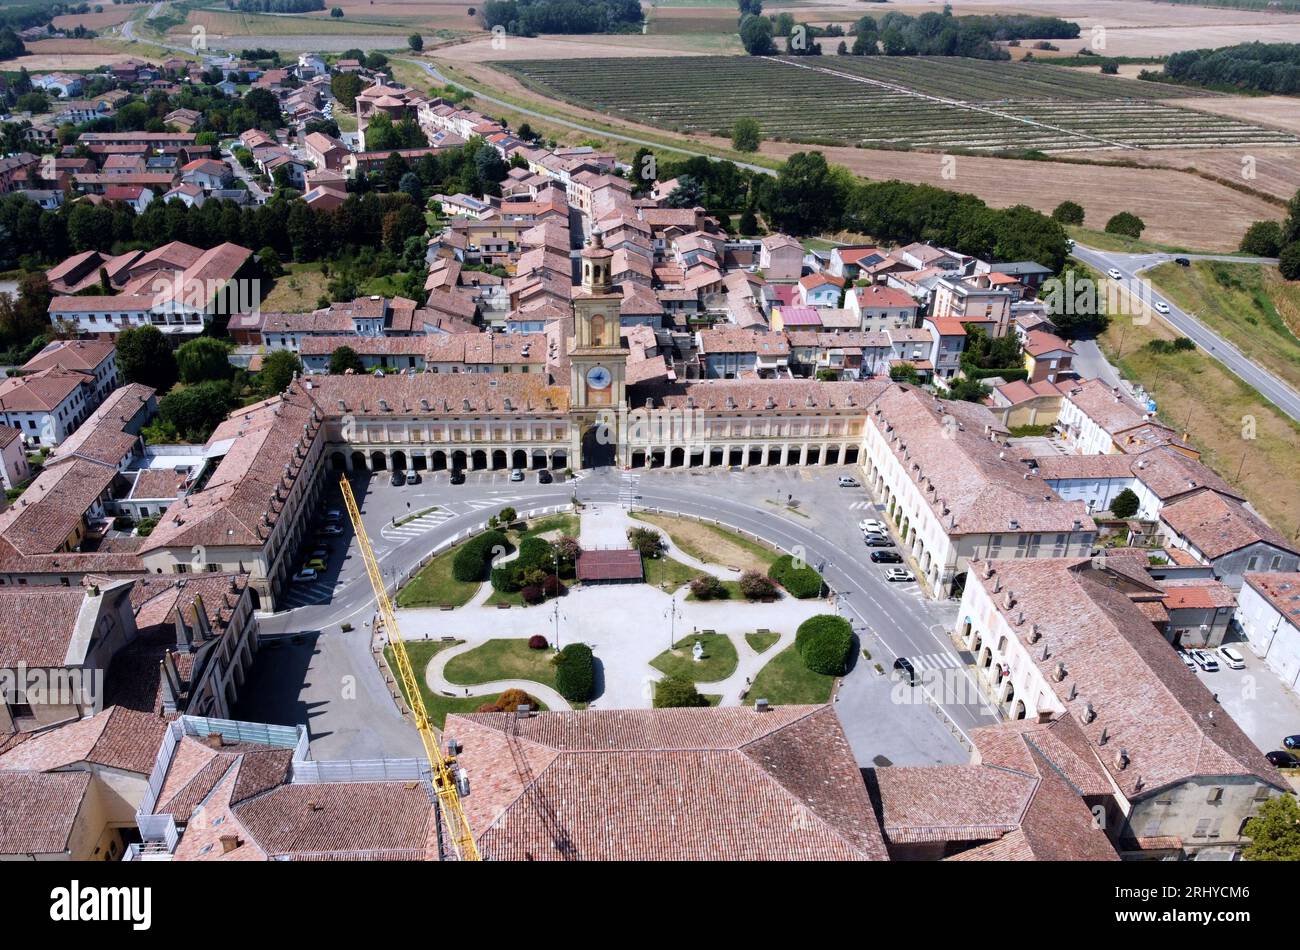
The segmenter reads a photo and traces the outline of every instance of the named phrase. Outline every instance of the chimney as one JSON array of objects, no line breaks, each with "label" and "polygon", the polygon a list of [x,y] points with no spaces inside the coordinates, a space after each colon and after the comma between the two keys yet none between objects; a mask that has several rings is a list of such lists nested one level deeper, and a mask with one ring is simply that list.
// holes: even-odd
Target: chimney
[{"label": "chimney", "polygon": [[1124,770],[1130,762],[1129,756],[1125,748],[1121,748],[1118,752],[1115,759],[1115,765],[1117,769]]},{"label": "chimney", "polygon": [[768,700],[765,698],[760,698],[755,701],[754,707],[756,712],[763,713],[769,711],[771,707]]},{"label": "chimney", "polygon": [[219,839],[223,854],[228,853],[239,847],[242,843],[236,834],[221,835]]},{"label": "chimney", "polygon": [[1063,661],[1058,661],[1055,668],[1054,675],[1054,679],[1058,682],[1063,681],[1066,676],[1066,668]]},{"label": "chimney", "polygon": [[201,594],[195,593],[192,604],[192,608],[196,629],[199,634],[199,643],[209,640],[214,636]]},{"label": "chimney", "polygon": [[175,617],[176,639],[176,646],[178,650],[188,653],[192,651],[194,635],[192,630],[186,621],[182,610],[177,610]]},{"label": "chimney", "polygon": [[203,744],[212,749],[221,749],[224,743],[222,733],[213,731],[207,734],[203,740]]},{"label": "chimney", "polygon": [[1029,638],[1031,643],[1037,643],[1041,637],[1041,632],[1037,624],[1033,623],[1030,628],[1030,634]]},{"label": "chimney", "polygon": [[1086,703],[1083,715],[1083,721],[1086,723],[1092,723],[1096,718],[1096,711],[1091,702]]}]

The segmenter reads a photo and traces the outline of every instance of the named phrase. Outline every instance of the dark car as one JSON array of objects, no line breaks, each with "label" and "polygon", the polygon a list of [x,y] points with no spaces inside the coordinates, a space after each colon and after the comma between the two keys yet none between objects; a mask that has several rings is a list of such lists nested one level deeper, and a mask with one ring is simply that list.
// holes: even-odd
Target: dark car
[{"label": "dark car", "polygon": [[1275,767],[1280,768],[1293,768],[1300,767],[1300,761],[1292,753],[1285,751],[1273,751],[1266,754],[1266,758],[1269,763]]},{"label": "dark car", "polygon": [[393,486],[400,486],[406,484],[406,479],[404,473],[400,470],[394,470],[391,477],[390,482]]},{"label": "dark car", "polygon": [[868,547],[893,547],[893,541],[888,536],[876,534],[868,534],[864,536],[864,544]]},{"label": "dark car", "polygon": [[455,485],[463,484],[466,480],[466,477],[463,471],[459,470],[453,470],[450,475],[450,484]]},{"label": "dark car", "polygon": [[871,561],[877,563],[902,563],[903,560],[900,554],[895,551],[878,550],[871,552],[870,557]]},{"label": "dark car", "polygon": [[1300,749],[1300,735],[1292,735],[1284,738],[1282,745],[1287,749]]},{"label": "dark car", "polygon": [[553,476],[548,470],[539,470],[537,480],[539,484],[551,484],[553,481]]},{"label": "dark car", "polygon": [[1190,267],[1191,262],[1189,258],[1180,256],[1174,259],[1175,263],[1181,266],[1186,267]]},{"label": "dark car", "polygon": [[893,664],[893,670],[896,677],[905,681],[910,685],[916,685],[916,672],[914,667],[906,657],[898,657]]}]

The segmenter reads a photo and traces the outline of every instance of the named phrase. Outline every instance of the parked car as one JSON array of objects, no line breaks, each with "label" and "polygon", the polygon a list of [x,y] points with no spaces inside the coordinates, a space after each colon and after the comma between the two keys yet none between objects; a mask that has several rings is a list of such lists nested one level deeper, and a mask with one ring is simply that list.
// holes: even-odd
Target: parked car
[{"label": "parked car", "polygon": [[539,484],[551,484],[553,481],[553,477],[550,471],[543,469],[538,472],[537,480]]},{"label": "parked car", "polygon": [[322,558],[311,558],[304,564],[304,569],[311,569],[318,572],[323,572],[328,566],[326,561]]},{"label": "parked car", "polygon": [[409,485],[420,483],[421,477],[416,470],[412,469],[406,473],[405,483]]},{"label": "parked car", "polygon": [[865,519],[859,522],[858,526],[861,531],[865,533],[869,533],[888,534],[888,529],[884,522],[877,520]]},{"label": "parked car", "polygon": [[1280,768],[1295,768],[1300,767],[1300,761],[1291,752],[1283,751],[1271,751],[1266,754],[1266,758],[1269,763],[1275,767]]},{"label": "parked car", "polygon": [[1162,301],[1155,301],[1152,308],[1158,313],[1164,315],[1168,315],[1170,312],[1170,308],[1168,304]]},{"label": "parked car", "polygon": [[450,475],[450,484],[455,485],[463,484],[466,480],[465,473],[461,470],[453,470]]},{"label": "parked car", "polygon": [[318,535],[325,536],[337,536],[343,534],[343,529],[337,524],[328,524],[318,528]]},{"label": "parked car", "polygon": [[893,668],[894,677],[897,679],[902,679],[910,685],[916,685],[916,671],[913,665],[906,657],[899,657],[894,661]]},{"label": "parked car", "polygon": [[1206,672],[1213,672],[1218,671],[1218,664],[1213,655],[1204,650],[1199,649],[1195,649],[1190,652],[1192,658],[1201,669]]},{"label": "parked car", "polygon": [[870,557],[871,561],[877,563],[885,563],[896,564],[904,562],[901,555],[894,551],[880,550],[870,552]]},{"label": "parked car", "polygon": [[1180,659],[1188,669],[1194,672],[1197,668],[1197,664],[1185,650],[1179,649],[1177,652]]},{"label": "parked car", "polygon": [[307,561],[319,559],[327,561],[332,553],[328,546],[319,545],[310,551]]},{"label": "parked car", "polygon": [[866,534],[864,537],[864,544],[868,547],[893,547],[893,542],[888,536],[877,534]]},{"label": "parked car", "polygon": [[840,476],[838,479],[838,487],[860,487],[860,483],[857,480],[850,476]]},{"label": "parked car", "polygon": [[1185,267],[1190,267],[1191,262],[1189,258],[1180,256],[1173,259],[1177,265]]},{"label": "parked car", "polygon": [[886,579],[891,582],[896,582],[915,581],[915,576],[909,569],[895,567],[887,570],[885,574]]},{"label": "parked car", "polygon": [[390,481],[391,485],[396,486],[404,485],[406,481],[404,474],[401,470],[394,470],[391,476]]},{"label": "parked car", "polygon": [[318,576],[318,572],[313,568],[305,567],[292,576],[293,583],[305,583],[315,581]]},{"label": "parked car", "polygon": [[512,482],[519,482],[524,480],[524,474],[522,470],[518,468],[513,468],[510,473],[509,480]]},{"label": "parked car", "polygon": [[1300,735],[1292,735],[1284,738],[1282,743],[1285,748],[1290,749],[1295,749],[1300,748]]},{"label": "parked car", "polygon": [[323,515],[323,519],[327,522],[338,522],[342,520],[342,512],[338,509],[327,509]]},{"label": "parked car", "polygon": [[1219,659],[1221,659],[1228,668],[1235,670],[1240,670],[1245,669],[1246,665],[1244,656],[1237,650],[1230,646],[1224,645],[1219,647],[1218,652]]},{"label": "parked car", "polygon": [[1115,280],[1121,280],[1123,276],[1121,272],[1116,268],[1111,267],[1107,271],[1107,276]]}]

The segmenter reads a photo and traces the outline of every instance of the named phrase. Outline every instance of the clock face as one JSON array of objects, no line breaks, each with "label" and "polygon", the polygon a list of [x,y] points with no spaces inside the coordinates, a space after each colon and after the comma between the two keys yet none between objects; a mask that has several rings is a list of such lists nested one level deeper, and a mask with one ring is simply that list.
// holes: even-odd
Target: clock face
[{"label": "clock face", "polygon": [[607,368],[600,366],[595,366],[588,370],[586,377],[588,386],[593,389],[602,390],[608,387],[611,381],[611,374]]}]

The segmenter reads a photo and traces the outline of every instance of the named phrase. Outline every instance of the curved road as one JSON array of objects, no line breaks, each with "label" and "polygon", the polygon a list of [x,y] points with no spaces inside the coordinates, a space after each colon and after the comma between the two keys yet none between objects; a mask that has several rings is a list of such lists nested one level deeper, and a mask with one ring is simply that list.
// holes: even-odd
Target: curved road
[{"label": "curved road", "polygon": [[[1244,355],[1228,341],[1172,302],[1165,299],[1170,309],[1169,314],[1156,316],[1193,341],[1203,350],[1252,387],[1294,421],[1300,422],[1300,393]],[[1071,255],[1103,274],[1113,268],[1119,271],[1125,281],[1135,281],[1143,271],[1181,256],[1193,260],[1217,260],[1234,262],[1275,264],[1277,259],[1244,257],[1227,255],[1154,253],[1134,254],[1107,252],[1077,244]]]}]

